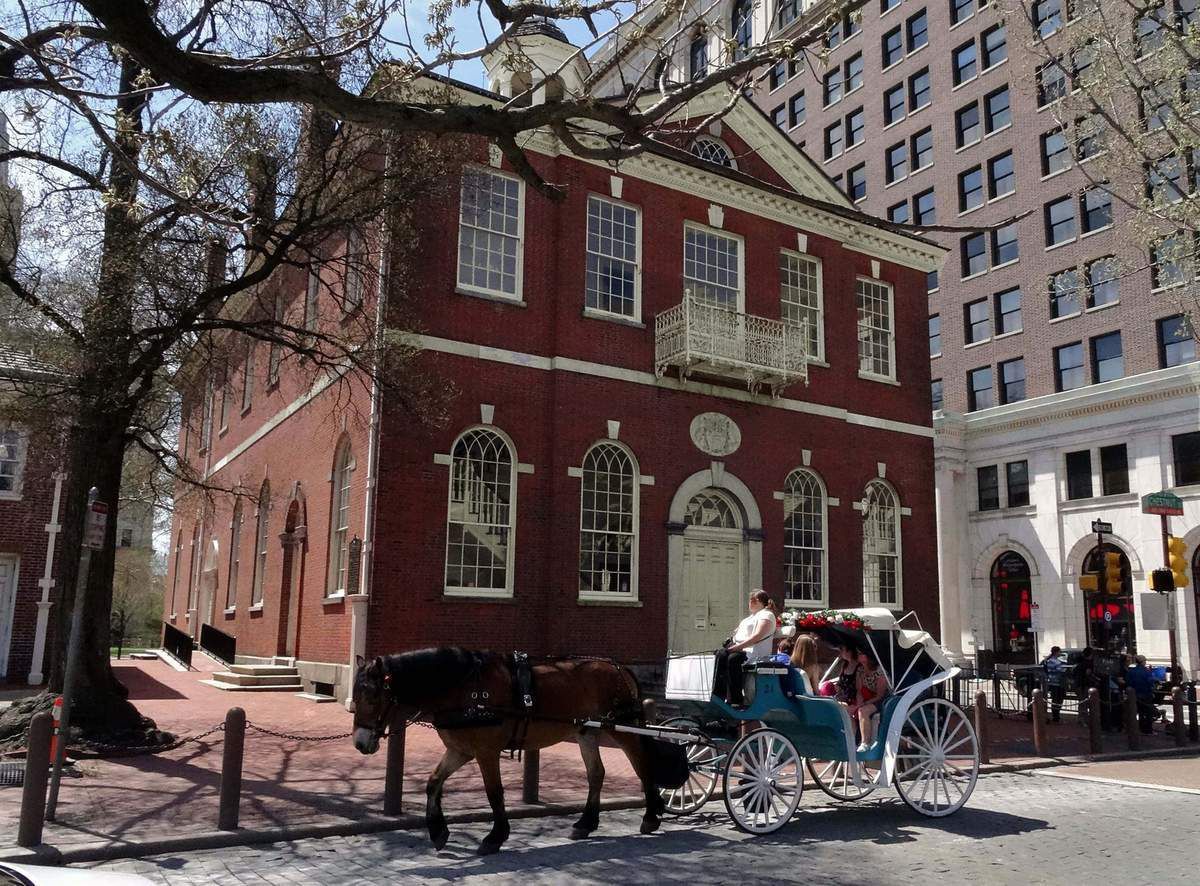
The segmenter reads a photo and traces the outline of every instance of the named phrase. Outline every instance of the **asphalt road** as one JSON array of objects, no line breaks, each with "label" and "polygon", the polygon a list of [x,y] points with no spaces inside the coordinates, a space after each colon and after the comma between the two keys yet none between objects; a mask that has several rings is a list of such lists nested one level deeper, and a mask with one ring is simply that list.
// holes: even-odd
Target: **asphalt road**
[{"label": "asphalt road", "polygon": [[940,882],[987,884],[1087,883],[1146,884],[1195,883],[1195,839],[1200,830],[1200,797],[1189,793],[1021,773],[981,777],[969,805],[947,819],[925,819],[901,804],[892,790],[853,805],[833,804],[815,790],[807,792],[795,820],[775,835],[754,838],[735,830],[719,801],[689,819],[668,819],[659,835],[639,836],[637,812],[604,812],[600,831],[589,841],[566,840],[571,819],[549,818],[514,821],[512,835],[503,853],[483,859],[474,855],[474,848],[487,829],[484,825],[456,826],[446,850],[435,854],[421,833],[401,832],[199,852],[109,863],[104,869],[140,873],[155,883],[192,886],[255,884],[319,884],[323,886],[418,883],[622,884],[627,883],[745,883],[920,884]]}]

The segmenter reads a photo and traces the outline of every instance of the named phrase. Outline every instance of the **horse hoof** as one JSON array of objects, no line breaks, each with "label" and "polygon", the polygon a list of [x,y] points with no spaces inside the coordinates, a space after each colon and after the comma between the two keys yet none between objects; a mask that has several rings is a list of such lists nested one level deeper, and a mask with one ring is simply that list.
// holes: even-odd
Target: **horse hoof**
[{"label": "horse hoof", "polygon": [[449,831],[445,830],[435,835],[431,835],[431,840],[436,851],[441,851],[447,844],[449,836]]},{"label": "horse hoof", "polygon": [[656,832],[660,826],[659,819],[651,820],[643,819],[640,828],[640,833],[644,835],[650,834]]},{"label": "horse hoof", "polygon": [[570,830],[569,839],[574,840],[580,840],[588,838],[591,834],[593,832],[589,829],[575,827]]},{"label": "horse hoof", "polygon": [[502,844],[484,840],[479,846],[476,853],[480,856],[485,856],[497,853],[500,849]]}]

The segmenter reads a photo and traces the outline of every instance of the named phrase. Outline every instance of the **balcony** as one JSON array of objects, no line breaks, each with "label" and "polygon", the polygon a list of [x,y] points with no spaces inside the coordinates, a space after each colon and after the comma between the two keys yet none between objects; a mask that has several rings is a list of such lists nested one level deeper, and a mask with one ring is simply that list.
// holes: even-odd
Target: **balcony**
[{"label": "balcony", "polygon": [[786,386],[801,380],[807,383],[807,324],[797,324],[745,314],[698,299],[688,292],[680,304],[657,315],[655,321],[655,373],[662,378],[670,367],[677,368],[682,379],[699,374],[744,382],[753,394],[765,389],[774,397],[778,397]]}]

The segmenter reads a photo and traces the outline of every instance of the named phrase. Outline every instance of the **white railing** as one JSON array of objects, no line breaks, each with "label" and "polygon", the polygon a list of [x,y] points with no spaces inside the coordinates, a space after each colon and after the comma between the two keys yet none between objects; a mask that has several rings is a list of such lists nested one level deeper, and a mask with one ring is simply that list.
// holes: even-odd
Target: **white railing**
[{"label": "white railing", "polygon": [[807,381],[807,322],[793,323],[745,314],[704,301],[686,292],[681,303],[657,315],[655,322],[655,371],[661,377],[671,367],[677,367],[684,378],[694,372],[736,378],[746,382],[752,392],[766,386],[775,396],[787,385],[799,380]]}]

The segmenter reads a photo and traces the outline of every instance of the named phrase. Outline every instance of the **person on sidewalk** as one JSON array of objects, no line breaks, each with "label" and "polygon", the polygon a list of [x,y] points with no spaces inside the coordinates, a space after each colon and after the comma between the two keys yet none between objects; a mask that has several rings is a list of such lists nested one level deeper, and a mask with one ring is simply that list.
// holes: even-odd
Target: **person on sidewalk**
[{"label": "person on sidewalk", "polygon": [[1051,704],[1051,721],[1056,723],[1060,722],[1060,714],[1064,699],[1066,668],[1066,664],[1062,657],[1062,652],[1060,646],[1053,646],[1049,654],[1042,662],[1042,666],[1045,672],[1047,688]]},{"label": "person on sidewalk", "polygon": [[1137,655],[1134,666],[1128,668],[1125,675],[1125,682],[1127,686],[1133,689],[1137,698],[1137,705],[1139,728],[1143,734],[1151,734],[1153,721],[1157,718],[1158,712],[1153,702],[1154,679],[1150,670],[1147,666],[1145,655]]},{"label": "person on sidewalk", "polygon": [[714,684],[714,694],[725,698],[730,705],[737,707],[743,705],[743,664],[771,655],[774,644],[773,640],[777,625],[775,615],[769,605],[771,601],[765,591],[758,589],[750,594],[748,603],[749,615],[741,621],[732,637],[717,653]]}]

